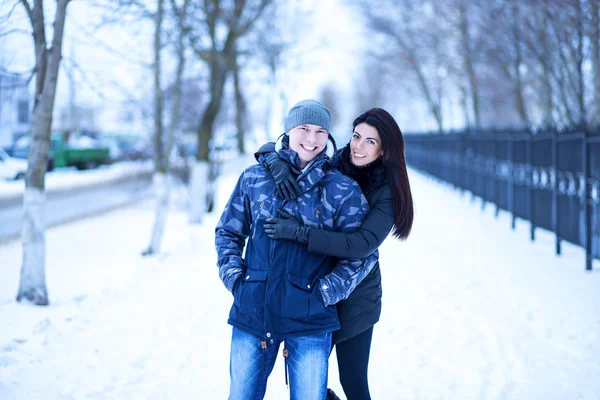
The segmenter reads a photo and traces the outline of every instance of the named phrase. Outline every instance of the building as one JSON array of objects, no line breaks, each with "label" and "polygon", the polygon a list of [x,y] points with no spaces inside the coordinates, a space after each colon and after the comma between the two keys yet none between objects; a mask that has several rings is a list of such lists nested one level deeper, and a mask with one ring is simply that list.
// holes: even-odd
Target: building
[{"label": "building", "polygon": [[32,110],[33,106],[29,89],[30,85],[25,79],[19,76],[10,74],[6,74],[0,71],[0,146],[9,146],[20,137],[31,132]]}]

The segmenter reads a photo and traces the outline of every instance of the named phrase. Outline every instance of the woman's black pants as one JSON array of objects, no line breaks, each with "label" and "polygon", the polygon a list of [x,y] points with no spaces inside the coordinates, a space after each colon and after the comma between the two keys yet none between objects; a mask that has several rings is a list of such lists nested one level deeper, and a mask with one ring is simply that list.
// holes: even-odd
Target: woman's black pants
[{"label": "woman's black pants", "polygon": [[356,336],[335,345],[339,372],[340,382],[348,400],[371,400],[368,384],[368,366],[373,328],[373,326],[366,331]]}]

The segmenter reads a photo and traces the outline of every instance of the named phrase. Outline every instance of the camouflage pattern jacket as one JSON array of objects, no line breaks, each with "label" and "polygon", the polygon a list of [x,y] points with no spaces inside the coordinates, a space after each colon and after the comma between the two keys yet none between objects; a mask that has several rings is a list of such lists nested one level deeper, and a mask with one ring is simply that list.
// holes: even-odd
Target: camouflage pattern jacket
[{"label": "camouflage pattern jacket", "polygon": [[[284,339],[288,337],[317,334],[340,329],[335,303],[348,297],[352,291],[372,269],[378,258],[377,252],[364,259],[340,259],[307,251],[306,246],[293,241],[271,240],[264,231],[264,221],[282,210],[308,225],[326,230],[348,232],[356,231],[369,209],[368,203],[356,183],[332,167],[333,159],[324,151],[306,167],[298,179],[302,192],[298,198],[286,202],[277,196],[275,183],[270,173],[261,164],[248,167],[241,175],[216,228],[216,245],[220,278],[234,297],[228,323],[257,336],[267,339]],[[298,155],[289,149],[279,151],[280,158],[298,167]],[[246,240],[248,241],[245,253],[242,257]]]}]

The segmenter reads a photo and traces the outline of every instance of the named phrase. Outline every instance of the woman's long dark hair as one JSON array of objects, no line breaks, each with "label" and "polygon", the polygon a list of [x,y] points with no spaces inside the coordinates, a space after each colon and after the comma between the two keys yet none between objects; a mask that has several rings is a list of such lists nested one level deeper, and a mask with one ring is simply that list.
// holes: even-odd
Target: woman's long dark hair
[{"label": "woman's long dark hair", "polygon": [[392,116],[386,110],[379,108],[374,108],[365,112],[356,118],[353,123],[353,129],[360,123],[365,123],[377,129],[378,133],[380,137],[383,151],[382,160],[383,165],[387,170],[387,174],[392,193],[392,198],[394,214],[394,226],[393,235],[400,239],[406,239],[409,235],[412,227],[414,215],[412,196],[407,172],[405,156],[405,147],[403,137],[400,128]]}]

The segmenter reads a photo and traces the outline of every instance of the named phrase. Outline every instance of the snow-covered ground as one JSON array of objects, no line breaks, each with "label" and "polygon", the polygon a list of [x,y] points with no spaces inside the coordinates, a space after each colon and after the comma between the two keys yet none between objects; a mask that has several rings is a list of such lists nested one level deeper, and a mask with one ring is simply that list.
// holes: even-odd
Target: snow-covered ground
[{"label": "snow-covered ground", "polygon": [[[56,169],[46,174],[46,179],[45,183],[47,192],[64,191],[79,187],[94,186],[123,179],[137,176],[143,174],[147,174],[153,172],[153,162],[148,161],[126,161],[108,165],[101,166],[94,169],[80,171],[74,168],[64,168]],[[8,180],[0,179],[0,200],[12,199],[22,196],[24,189],[24,180]]]},{"label": "snow-covered ground", "polygon": [[[529,242],[527,224],[521,223],[511,232],[508,215],[493,216],[492,206],[482,213],[479,204],[411,170],[416,210],[415,227],[408,241],[402,243],[389,237],[380,250],[384,295],[383,319],[375,327],[370,368],[371,393],[374,399],[561,399],[600,399],[600,263],[595,262],[593,272],[585,272],[583,251],[565,244],[562,257],[554,257],[552,236],[540,231],[536,243]],[[144,259],[139,254],[149,242],[154,212],[151,201],[49,229],[47,233],[47,280],[51,306],[44,308],[15,303],[22,254],[18,239],[0,245],[0,399],[226,399],[228,391],[228,368],[231,327],[225,324],[232,299],[218,278],[214,245],[214,226],[238,174],[230,174],[219,183],[217,212],[207,217],[202,225],[188,225],[186,212],[175,206],[169,216],[162,255]],[[287,399],[281,356],[270,378],[266,399]],[[334,356],[330,365],[330,385],[341,395]]]}]

